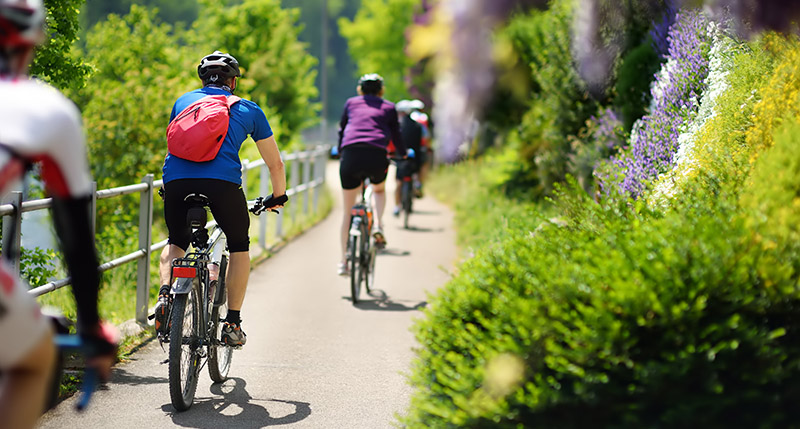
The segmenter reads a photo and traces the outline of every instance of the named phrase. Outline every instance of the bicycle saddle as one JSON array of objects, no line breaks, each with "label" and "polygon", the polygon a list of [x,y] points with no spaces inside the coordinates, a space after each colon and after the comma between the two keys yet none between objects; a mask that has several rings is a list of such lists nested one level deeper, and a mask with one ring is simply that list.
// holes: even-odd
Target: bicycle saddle
[{"label": "bicycle saddle", "polygon": [[210,201],[208,197],[202,194],[190,193],[184,199],[190,206],[187,212],[187,223],[192,228],[201,228],[205,226],[207,222],[207,212],[205,208],[210,205]]}]

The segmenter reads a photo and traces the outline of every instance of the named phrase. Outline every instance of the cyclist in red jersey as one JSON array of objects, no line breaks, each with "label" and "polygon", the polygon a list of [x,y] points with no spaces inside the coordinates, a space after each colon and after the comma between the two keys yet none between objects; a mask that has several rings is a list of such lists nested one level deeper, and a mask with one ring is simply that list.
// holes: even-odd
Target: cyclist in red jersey
[{"label": "cyclist in red jersey", "polygon": [[[0,129],[0,192],[5,192],[22,177],[30,163],[41,163],[41,176],[52,199],[52,211],[55,227],[70,275],[78,313],[78,332],[87,348],[95,350],[87,358],[87,365],[95,367],[102,378],[107,379],[116,356],[117,335],[114,328],[100,322],[97,305],[99,282],[98,264],[89,214],[92,191],[92,185],[86,154],[85,139],[77,107],[52,87],[27,77],[28,68],[33,57],[34,46],[45,41],[44,25],[46,12],[41,0],[0,0]],[[52,341],[51,326],[28,291],[29,287],[16,277],[3,260],[0,267],[0,371],[0,427],[17,428],[32,428],[44,409],[55,361],[55,347]],[[14,253],[13,249],[3,249],[4,256]]]}]

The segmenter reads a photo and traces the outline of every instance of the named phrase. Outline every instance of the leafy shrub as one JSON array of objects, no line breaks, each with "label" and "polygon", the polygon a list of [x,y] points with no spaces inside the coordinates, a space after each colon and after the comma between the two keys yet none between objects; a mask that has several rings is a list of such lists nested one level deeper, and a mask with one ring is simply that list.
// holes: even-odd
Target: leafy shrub
[{"label": "leafy shrub", "polygon": [[562,196],[563,211],[570,214],[564,226],[550,224],[531,233],[533,225],[523,225],[506,240],[483,250],[463,266],[458,276],[433,299],[424,319],[414,327],[420,345],[411,380],[418,389],[403,423],[411,427],[759,427],[787,427],[799,417],[792,405],[800,378],[800,320],[795,316],[800,300],[796,275],[761,271],[763,263],[792,256],[758,247],[732,199],[698,198],[670,213],[633,212],[624,206],[593,204],[582,191],[574,190]]},{"label": "leafy shrub", "polygon": [[634,122],[643,116],[650,101],[649,88],[654,76],[661,64],[660,58],[652,45],[652,41],[648,40],[631,50],[622,60],[617,70],[617,80],[615,86],[615,93],[614,104],[620,113],[626,131],[630,131]]},{"label": "leafy shrub", "polygon": [[760,155],[747,182],[747,186],[741,195],[742,206],[755,214],[750,219],[749,226],[755,231],[757,243],[766,254],[778,253],[783,259],[771,261],[759,267],[760,271],[788,280],[795,277],[800,270],[800,183],[800,145],[796,144],[800,136],[800,115],[787,116],[783,124],[776,129],[773,136],[774,147]]},{"label": "leafy shrub", "polygon": [[589,117],[596,112],[597,104],[589,96],[572,65],[571,46],[571,27],[573,16],[573,2],[566,0],[555,0],[550,3],[550,9],[546,11],[536,11],[515,16],[504,31],[505,36],[512,42],[521,61],[528,64],[532,73],[531,105],[528,111],[524,114],[516,138],[520,141],[519,154],[523,161],[512,178],[513,188],[532,189],[538,197],[552,192],[553,184],[563,180],[567,172],[569,144],[565,136],[577,134]]},{"label": "leafy shrub", "polygon": [[586,123],[586,127],[576,136],[570,136],[571,148],[568,170],[571,175],[576,178],[580,186],[589,194],[595,194],[595,187],[594,172],[602,162],[615,154],[625,141],[627,137],[623,124],[613,109],[601,109],[599,117],[591,117]]}]

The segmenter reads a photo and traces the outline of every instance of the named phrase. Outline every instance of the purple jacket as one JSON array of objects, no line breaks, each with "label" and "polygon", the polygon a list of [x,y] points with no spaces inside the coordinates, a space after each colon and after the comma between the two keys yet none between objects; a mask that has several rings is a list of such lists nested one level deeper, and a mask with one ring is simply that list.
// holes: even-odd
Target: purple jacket
[{"label": "purple jacket", "polygon": [[398,154],[405,154],[406,147],[401,137],[400,132],[397,112],[394,104],[376,96],[370,95],[351,97],[345,103],[339,130],[339,149],[358,143],[371,145],[385,150],[391,140],[394,144]]}]

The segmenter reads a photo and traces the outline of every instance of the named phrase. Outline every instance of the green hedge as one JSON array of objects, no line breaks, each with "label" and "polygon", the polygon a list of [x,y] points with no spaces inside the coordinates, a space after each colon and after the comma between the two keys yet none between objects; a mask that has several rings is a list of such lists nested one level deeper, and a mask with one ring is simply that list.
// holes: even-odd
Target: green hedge
[{"label": "green hedge", "polygon": [[763,270],[763,264],[784,264],[796,256],[796,250],[776,252],[761,246],[732,201],[703,199],[662,216],[644,212],[632,213],[626,207],[604,208],[587,201],[576,191],[567,195],[565,209],[573,213],[564,226],[550,225],[530,234],[524,227],[500,244],[486,249],[464,265],[459,275],[432,300],[426,317],[415,326],[420,345],[411,380],[417,390],[404,423],[411,427],[722,427],[789,427],[800,418],[800,408],[793,405],[800,391],[800,300],[796,272]]}]

